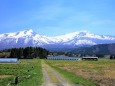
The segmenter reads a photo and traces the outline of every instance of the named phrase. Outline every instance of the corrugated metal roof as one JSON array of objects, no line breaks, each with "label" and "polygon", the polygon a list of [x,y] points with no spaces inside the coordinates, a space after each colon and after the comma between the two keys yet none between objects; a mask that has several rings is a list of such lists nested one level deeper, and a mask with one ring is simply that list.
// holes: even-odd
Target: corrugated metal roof
[{"label": "corrugated metal roof", "polygon": [[81,57],[84,58],[99,58],[97,57]]}]

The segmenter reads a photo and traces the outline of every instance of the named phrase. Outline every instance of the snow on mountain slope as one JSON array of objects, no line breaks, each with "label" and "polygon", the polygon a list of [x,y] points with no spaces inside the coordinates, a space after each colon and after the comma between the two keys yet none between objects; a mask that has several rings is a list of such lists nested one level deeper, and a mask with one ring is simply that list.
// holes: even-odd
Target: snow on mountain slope
[{"label": "snow on mountain slope", "polygon": [[75,47],[75,46],[90,45],[102,44],[111,43],[115,43],[115,37],[113,36],[107,36],[94,34],[87,31],[83,31],[71,33],[60,36],[52,37],[43,36],[36,33],[33,30],[29,29],[31,30],[27,30],[11,33],[0,34],[0,45],[1,49],[16,47],[20,47],[33,46],[46,46],[48,47],[53,46],[51,47],[60,46],[58,47],[66,46]]}]

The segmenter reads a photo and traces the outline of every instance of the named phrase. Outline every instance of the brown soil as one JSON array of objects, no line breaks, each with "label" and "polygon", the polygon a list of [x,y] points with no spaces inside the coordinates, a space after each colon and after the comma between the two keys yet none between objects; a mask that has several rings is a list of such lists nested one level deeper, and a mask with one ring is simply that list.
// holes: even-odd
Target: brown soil
[{"label": "brown soil", "polygon": [[105,78],[103,80],[102,78],[99,82],[98,80],[98,85],[101,86],[115,86],[115,79]]}]

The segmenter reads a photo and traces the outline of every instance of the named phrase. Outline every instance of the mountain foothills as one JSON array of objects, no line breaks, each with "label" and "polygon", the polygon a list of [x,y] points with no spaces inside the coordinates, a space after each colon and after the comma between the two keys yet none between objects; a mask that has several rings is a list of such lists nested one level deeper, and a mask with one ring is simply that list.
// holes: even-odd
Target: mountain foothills
[{"label": "mountain foothills", "polygon": [[90,46],[100,44],[106,44],[115,43],[115,36],[99,35],[91,33],[87,31],[83,31],[71,33],[59,36],[51,37],[40,35],[35,32],[34,31],[30,29],[31,30],[27,30],[16,32],[10,33],[0,34],[0,47],[1,51],[3,49],[13,48],[26,47],[30,46],[37,47],[42,47],[50,50],[51,49],[60,49],[69,48],[67,49],[72,48],[77,48],[83,46]]},{"label": "mountain foothills", "polygon": [[75,53],[85,55],[107,55],[112,54],[110,55],[115,55],[115,43],[113,44],[101,44],[88,47],[82,47],[75,49],[71,50],[72,53]]}]

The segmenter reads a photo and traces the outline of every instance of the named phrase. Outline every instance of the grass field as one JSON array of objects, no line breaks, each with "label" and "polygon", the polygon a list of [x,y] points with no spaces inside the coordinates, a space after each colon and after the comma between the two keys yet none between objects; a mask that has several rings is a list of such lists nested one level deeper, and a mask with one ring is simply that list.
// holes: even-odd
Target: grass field
[{"label": "grass field", "polygon": [[16,86],[40,86],[43,81],[42,71],[41,66],[41,60],[37,59],[23,59],[25,60],[21,60],[17,63],[0,63],[0,86],[14,86],[14,80],[16,76],[20,77],[18,78],[19,82]]},{"label": "grass field", "polygon": [[72,82],[75,83],[81,83],[86,86],[96,86],[94,85],[103,86],[115,86],[115,60],[103,59],[99,59],[99,61],[76,61],[60,60],[46,60],[47,65],[48,64],[58,71],[68,79]]}]

